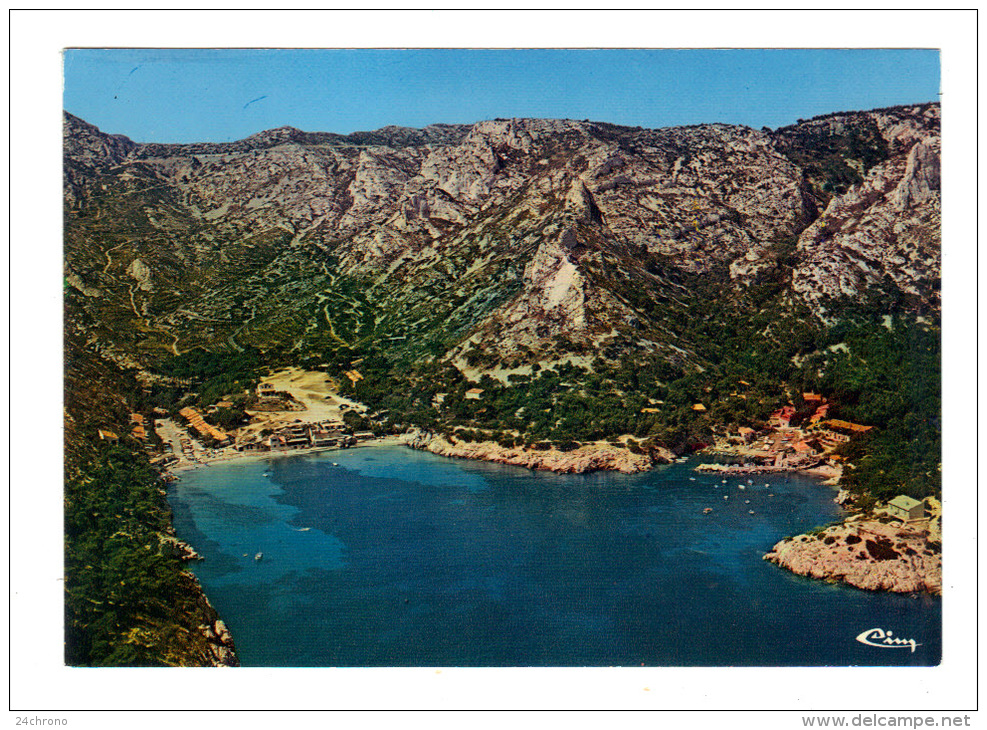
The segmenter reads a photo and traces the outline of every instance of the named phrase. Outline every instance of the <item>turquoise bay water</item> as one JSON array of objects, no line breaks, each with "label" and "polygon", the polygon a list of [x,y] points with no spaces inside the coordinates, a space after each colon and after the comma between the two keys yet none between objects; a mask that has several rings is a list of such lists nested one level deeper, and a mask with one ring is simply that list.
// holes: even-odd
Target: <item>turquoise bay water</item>
[{"label": "turquoise bay water", "polygon": [[[487,463],[443,458],[396,445],[213,466],[185,474],[169,492],[177,532],[206,558],[192,567],[209,597],[231,629],[243,666],[690,666],[927,665],[940,661],[941,602],[933,597],[873,593],[798,577],[761,559],[778,539],[838,519],[833,490],[808,477],[764,475],[754,483],[692,472],[695,462],[665,466],[644,474],[561,475]],[[876,627],[922,644],[915,651],[869,647],[854,640],[857,634]]]}]

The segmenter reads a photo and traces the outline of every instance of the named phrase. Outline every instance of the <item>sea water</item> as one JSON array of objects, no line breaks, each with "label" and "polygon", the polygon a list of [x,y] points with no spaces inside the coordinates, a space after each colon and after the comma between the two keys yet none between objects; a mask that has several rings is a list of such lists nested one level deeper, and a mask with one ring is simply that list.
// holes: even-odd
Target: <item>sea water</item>
[{"label": "sea water", "polygon": [[[399,446],[381,446],[216,465],[184,473],[169,492],[176,531],[206,559],[191,567],[231,631],[243,666],[670,666],[935,665],[940,658],[941,601],[931,596],[876,593],[797,576],[761,559],[777,540],[840,519],[832,488],[795,474],[731,478],[694,472],[695,460],[629,476],[607,472],[567,475],[437,456]],[[874,647],[855,638],[876,627],[919,646]]]}]

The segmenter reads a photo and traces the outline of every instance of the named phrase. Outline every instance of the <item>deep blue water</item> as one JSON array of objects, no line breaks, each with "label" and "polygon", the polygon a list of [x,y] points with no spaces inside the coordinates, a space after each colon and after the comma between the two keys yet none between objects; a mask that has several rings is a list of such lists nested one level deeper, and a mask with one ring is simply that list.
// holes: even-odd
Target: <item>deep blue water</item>
[{"label": "deep blue water", "polygon": [[[192,568],[232,632],[243,666],[374,666],[931,665],[940,661],[941,602],[934,597],[872,593],[795,576],[761,559],[777,540],[838,519],[833,490],[807,477],[763,475],[755,483],[692,472],[695,461],[639,474],[561,475],[493,464],[444,458],[394,445],[206,467],[182,476],[169,493],[177,532],[206,558]],[[853,639],[872,627],[921,642],[916,651],[868,647]]]}]

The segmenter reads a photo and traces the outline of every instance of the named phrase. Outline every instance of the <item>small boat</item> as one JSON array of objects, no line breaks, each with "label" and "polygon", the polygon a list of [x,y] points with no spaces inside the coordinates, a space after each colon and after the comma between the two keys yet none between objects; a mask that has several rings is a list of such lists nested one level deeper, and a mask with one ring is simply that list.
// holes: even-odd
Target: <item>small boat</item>
[{"label": "small boat", "polygon": [[724,495],[723,499],[726,500],[728,500],[728,496],[726,495]]},{"label": "small boat", "polygon": [[712,508],[708,507],[703,509],[703,514],[709,514],[713,512]]},{"label": "small boat", "polygon": [[690,482],[691,481],[695,481],[697,479],[694,477],[689,477]]},{"label": "small boat", "polygon": [[748,485],[753,485],[753,480],[749,479],[747,481]]},{"label": "small boat", "polygon": [[738,487],[741,491],[746,490],[746,488],[743,484],[739,484]]},{"label": "small boat", "polygon": [[312,528],[310,527],[302,527],[304,528],[299,528],[295,530],[297,531],[308,531]]},{"label": "small boat", "polygon": [[756,514],[755,513],[753,510],[749,510],[749,514],[752,515]]},{"label": "small boat", "polygon": [[270,476],[270,472],[265,472],[261,475],[265,477],[266,477]]},{"label": "small boat", "polygon": [[334,463],[333,461],[332,466],[337,467],[339,466],[339,464],[335,462]]},{"label": "small boat", "polygon": [[258,552],[254,557],[255,561],[261,561],[263,557],[263,553],[262,552]]},{"label": "small boat", "polygon": [[766,496],[771,497],[775,496],[771,493],[770,493]]},{"label": "small boat", "polygon": [[745,504],[750,504],[750,500],[745,500]]}]

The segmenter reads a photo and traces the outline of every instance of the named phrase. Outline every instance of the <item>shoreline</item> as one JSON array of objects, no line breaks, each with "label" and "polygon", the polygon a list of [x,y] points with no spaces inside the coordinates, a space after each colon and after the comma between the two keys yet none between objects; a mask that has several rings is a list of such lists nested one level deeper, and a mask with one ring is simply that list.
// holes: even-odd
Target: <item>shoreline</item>
[{"label": "shoreline", "polygon": [[[860,514],[851,514],[819,533],[793,535],[777,542],[762,558],[798,575],[829,582],[841,582],[865,590],[902,593],[919,592],[941,595],[941,538],[905,525],[893,526]],[[400,445],[445,457],[467,459],[562,473],[580,474],[595,471],[609,471],[632,474],[651,470],[655,465],[676,461],[674,453],[636,454],[625,448],[606,444],[584,446],[567,453],[551,449],[541,451],[503,447],[493,442],[454,442],[427,432],[414,430],[401,434],[374,438],[347,447],[335,446],[261,452],[234,452],[207,457],[201,461],[174,466],[163,473],[173,482],[180,481],[181,475],[207,466],[267,460],[353,449]],[[824,464],[800,467],[767,465],[743,466],[705,463],[694,467],[695,471],[736,475],[757,473],[800,474],[820,479],[820,486],[838,487],[843,468]]]},{"label": "shoreline", "polygon": [[411,448],[426,451],[441,456],[476,460],[560,473],[587,473],[595,471],[614,471],[627,474],[637,473],[650,470],[658,463],[670,463],[675,460],[674,454],[666,449],[653,454],[635,454],[625,447],[616,447],[609,444],[586,445],[568,452],[563,452],[553,448],[541,451],[514,447],[505,447],[493,442],[452,442],[444,437],[421,431],[415,430],[402,435],[402,442]]},{"label": "shoreline", "polygon": [[924,592],[942,596],[941,534],[933,527],[934,520],[895,524],[874,516],[853,515],[843,521],[818,532],[801,534],[786,538],[776,543],[763,559],[798,575],[833,582],[841,582],[863,590],[908,593]]},{"label": "shoreline", "polygon": [[181,475],[208,466],[264,460],[338,451],[345,451],[362,448],[405,444],[401,436],[390,435],[367,440],[347,447],[333,446],[312,447],[300,449],[265,451],[235,452],[206,457],[194,463],[185,462],[170,466],[161,473],[166,476],[170,475],[174,479],[179,479]]},{"label": "shoreline", "polygon": [[770,473],[796,473],[824,479],[823,485],[838,487],[842,476],[842,467],[820,464],[809,466],[746,465],[746,466],[709,463],[702,463],[693,469],[698,472],[710,472],[728,475],[740,475]]}]

